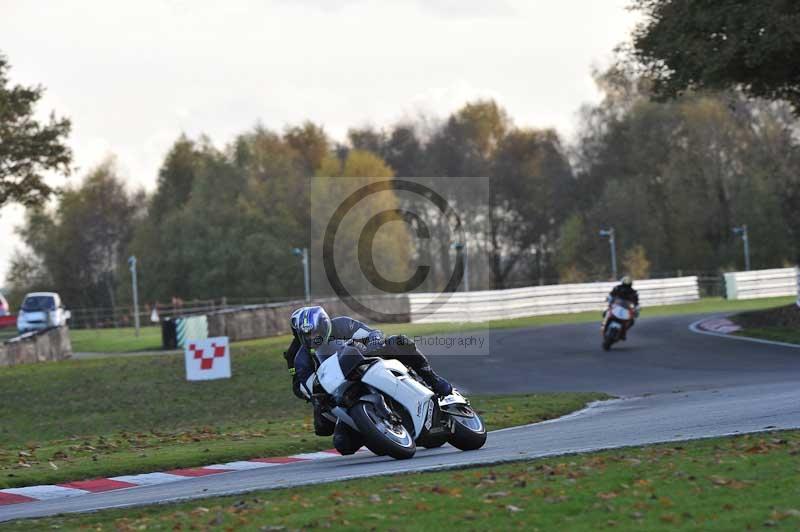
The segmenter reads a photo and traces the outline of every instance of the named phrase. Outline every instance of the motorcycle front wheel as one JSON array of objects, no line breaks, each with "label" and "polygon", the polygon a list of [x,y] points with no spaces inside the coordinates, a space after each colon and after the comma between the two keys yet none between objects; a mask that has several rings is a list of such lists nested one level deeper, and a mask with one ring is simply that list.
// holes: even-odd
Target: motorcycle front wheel
[{"label": "motorcycle front wheel", "polygon": [[608,326],[606,329],[604,334],[602,346],[605,351],[609,351],[611,347],[616,340],[617,335],[612,327]]},{"label": "motorcycle front wheel", "polygon": [[448,440],[450,444],[459,449],[465,451],[480,449],[485,443],[487,439],[487,434],[485,426],[478,414],[474,412],[471,407],[465,405],[461,405],[453,410],[448,410],[448,413],[453,421],[453,432]]},{"label": "motorcycle front wheel", "polygon": [[416,445],[412,436],[399,419],[392,419],[379,410],[372,402],[359,402],[350,409],[349,413],[365,440],[365,446],[377,455],[387,455],[397,459],[408,459],[414,456],[416,449]]}]

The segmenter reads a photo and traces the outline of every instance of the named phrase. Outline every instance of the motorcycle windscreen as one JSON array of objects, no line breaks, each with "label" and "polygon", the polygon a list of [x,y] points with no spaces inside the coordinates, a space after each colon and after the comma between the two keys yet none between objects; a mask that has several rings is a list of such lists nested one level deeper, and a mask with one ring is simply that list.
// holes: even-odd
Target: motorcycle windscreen
[{"label": "motorcycle windscreen", "polygon": [[622,306],[617,305],[612,308],[612,315],[616,318],[620,320],[626,321],[630,319],[630,310]]},{"label": "motorcycle windscreen", "polygon": [[378,360],[367,370],[361,380],[365,383],[384,393],[402,405],[409,413],[414,424],[415,438],[421,433],[428,413],[433,392],[409,376],[407,368],[395,360]]},{"label": "motorcycle windscreen", "polygon": [[346,378],[342,371],[338,356],[328,356],[317,369],[317,377],[321,385],[329,394],[334,395],[341,386],[347,382]]}]

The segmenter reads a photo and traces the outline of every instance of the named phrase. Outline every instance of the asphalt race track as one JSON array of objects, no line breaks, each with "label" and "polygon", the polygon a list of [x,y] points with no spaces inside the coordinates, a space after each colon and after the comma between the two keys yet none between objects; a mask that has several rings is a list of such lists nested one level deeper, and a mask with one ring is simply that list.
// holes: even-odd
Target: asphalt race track
[{"label": "asphalt race track", "polygon": [[465,453],[447,446],[434,450],[420,450],[412,460],[401,461],[365,454],[290,464],[280,467],[231,472],[171,483],[0,507],[0,521],[170,501],[379,475],[522,459],[632,445],[777,429],[800,428],[800,349],[721,338],[690,332],[688,326],[699,317],[642,318],[627,340],[607,353],[601,350],[598,323],[560,326],[525,330],[500,330],[490,334],[480,354],[459,357],[457,349],[432,349],[434,366],[465,390],[475,393],[570,390],[605,391],[623,398],[598,404],[556,421],[492,432],[484,449]]},{"label": "asphalt race track", "polygon": [[488,335],[488,348],[470,350],[470,356],[457,356],[463,349],[439,349],[432,358],[433,367],[471,393],[516,393],[532,391],[600,391],[623,397],[645,394],[707,389],[761,383],[800,382],[800,349],[762,344],[699,334],[689,330],[689,325],[705,316],[681,316],[638,320],[625,342],[615,344],[609,352],[602,351],[599,322],[590,324],[570,324],[531,329],[493,331]]}]

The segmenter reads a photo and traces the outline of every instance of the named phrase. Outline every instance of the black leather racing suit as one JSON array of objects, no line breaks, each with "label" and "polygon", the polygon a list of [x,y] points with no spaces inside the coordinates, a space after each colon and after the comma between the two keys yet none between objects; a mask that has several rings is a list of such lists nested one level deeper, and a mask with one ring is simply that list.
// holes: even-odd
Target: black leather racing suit
[{"label": "black leather racing suit", "polygon": [[[623,284],[621,283],[613,288],[609,295],[612,298],[619,298],[632,303],[638,307],[639,303],[639,299],[638,292],[630,285]],[[621,331],[623,341],[626,337],[628,330],[633,327],[635,323],[635,319],[631,319],[629,325]]]}]

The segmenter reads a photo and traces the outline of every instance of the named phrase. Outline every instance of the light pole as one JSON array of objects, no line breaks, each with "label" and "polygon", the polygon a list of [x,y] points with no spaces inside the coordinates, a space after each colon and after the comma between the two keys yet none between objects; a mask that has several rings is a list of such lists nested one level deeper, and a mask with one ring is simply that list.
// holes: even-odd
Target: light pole
[{"label": "light pole", "polygon": [[616,254],[615,235],[615,231],[613,227],[607,229],[601,229],[598,234],[603,237],[608,237],[609,241],[611,257],[611,261],[612,275],[613,279],[617,279],[617,263]]},{"label": "light pole", "polygon": [[139,337],[140,327],[140,322],[138,302],[137,270],[136,266],[137,264],[137,260],[135,256],[130,256],[128,260],[129,267],[132,275],[132,290],[134,310],[135,336]]},{"label": "light pole", "polygon": [[301,257],[301,261],[303,266],[304,284],[305,295],[305,299],[307,302],[311,300],[310,291],[309,265],[308,252],[308,248],[293,248],[292,253],[296,256]]},{"label": "light pole", "polygon": [[741,235],[743,242],[744,247],[745,269],[746,271],[750,271],[750,260],[749,239],[748,228],[746,223],[741,226],[733,228],[733,234]]},{"label": "light pole", "polygon": [[470,292],[469,283],[469,267],[468,250],[466,242],[462,243],[458,242],[453,244],[450,246],[458,252],[456,253],[463,253],[464,261],[464,288],[466,292]]}]

